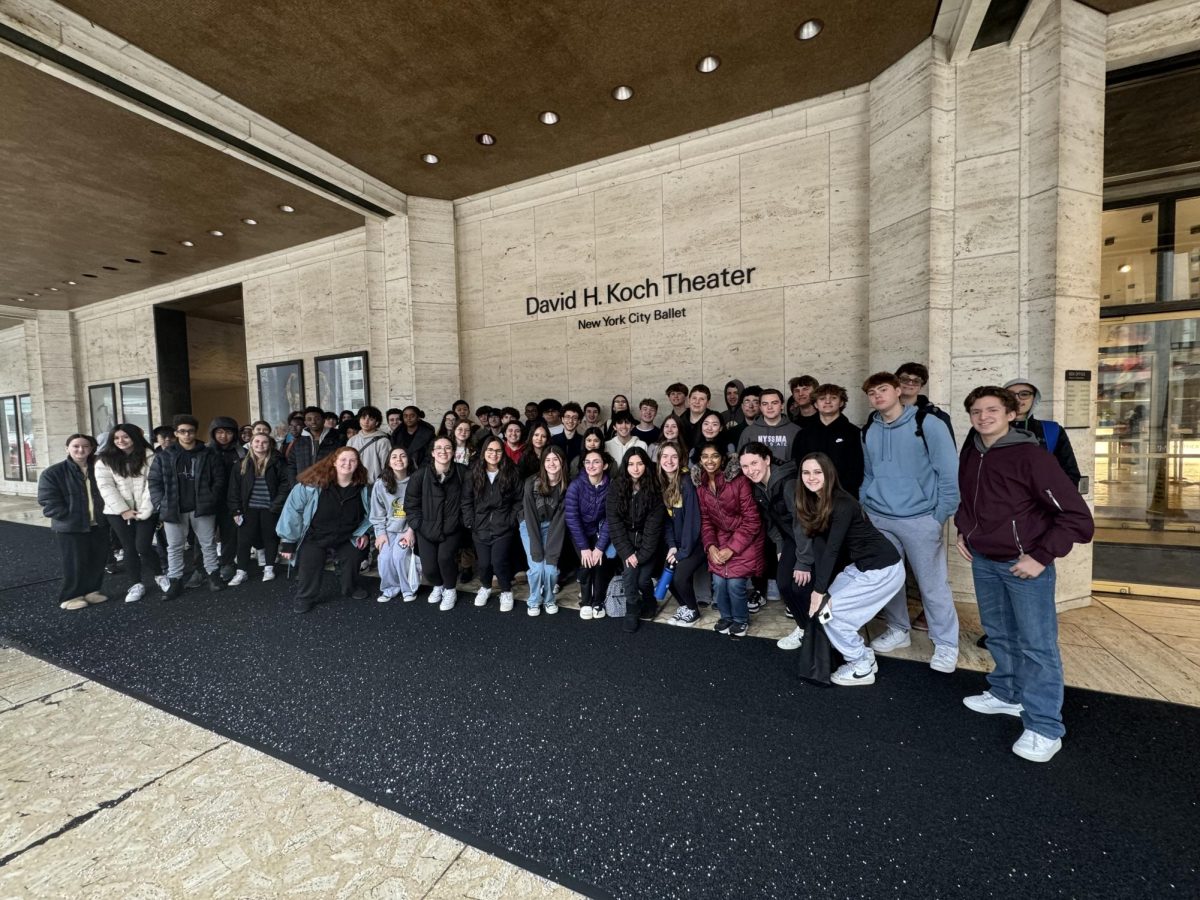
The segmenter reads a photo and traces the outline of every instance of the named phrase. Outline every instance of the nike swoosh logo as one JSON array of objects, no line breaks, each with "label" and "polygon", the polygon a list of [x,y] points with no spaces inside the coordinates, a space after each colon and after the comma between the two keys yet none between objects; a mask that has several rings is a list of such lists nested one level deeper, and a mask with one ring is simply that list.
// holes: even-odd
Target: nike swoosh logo
[{"label": "nike swoosh logo", "polygon": [[856,673],[852,673],[852,677],[857,680],[860,680],[869,676],[874,673],[869,672],[862,675]]}]

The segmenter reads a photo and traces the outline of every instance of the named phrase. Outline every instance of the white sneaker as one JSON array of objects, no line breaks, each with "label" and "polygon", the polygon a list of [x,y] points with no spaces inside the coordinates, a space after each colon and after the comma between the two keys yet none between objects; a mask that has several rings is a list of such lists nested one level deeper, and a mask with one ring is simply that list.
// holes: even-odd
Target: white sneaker
[{"label": "white sneaker", "polygon": [[144,585],[140,583],[136,583],[129,588],[125,597],[125,602],[135,602],[141,600],[145,594],[145,589]]},{"label": "white sneaker", "polygon": [[155,576],[155,583],[164,593],[170,589],[170,579],[165,575]]},{"label": "white sneaker", "polygon": [[958,658],[958,650],[954,647],[935,645],[935,649],[929,666],[934,670],[942,673],[951,674],[956,670]]},{"label": "white sneaker", "polygon": [[881,634],[872,641],[870,645],[871,649],[877,652],[890,652],[895,650],[909,647],[911,643],[911,638],[908,632],[890,625]]},{"label": "white sneaker", "polygon": [[547,615],[554,615],[558,613],[559,609],[558,605],[552,602],[545,605],[545,611]]},{"label": "white sneaker", "polygon": [[843,664],[838,670],[831,675],[831,681],[835,684],[842,686],[865,686],[875,683],[875,675],[878,671],[878,666],[873,653],[869,651],[866,655],[856,662]]},{"label": "white sneaker", "polygon": [[434,586],[431,591],[426,601],[431,604],[440,603],[444,589],[440,586]]},{"label": "white sneaker", "polygon": [[606,611],[603,606],[593,607],[592,618],[597,620],[602,619],[606,617]]},{"label": "white sneaker", "polygon": [[1062,742],[1060,738],[1052,739],[1030,730],[1026,728],[1012,747],[1013,753],[1027,760],[1040,763],[1049,761],[1062,747]]},{"label": "white sneaker", "polygon": [[527,614],[532,617],[540,616],[541,611],[541,606],[528,606],[527,609]]},{"label": "white sneaker", "polygon": [[581,620],[591,620],[593,617],[593,608],[589,605],[585,604],[581,606],[579,611]]},{"label": "white sneaker", "polygon": [[407,593],[402,596],[403,602],[408,603],[415,601],[416,597],[416,593]]},{"label": "white sneaker", "polygon": [[501,612],[511,612],[514,607],[514,599],[512,591],[501,592],[499,599]]},{"label": "white sneaker", "polygon": [[234,576],[227,584],[228,587],[234,587],[243,584],[248,578],[247,572],[245,570],[237,569]]},{"label": "white sneaker", "polygon": [[266,555],[265,550],[259,549],[256,553],[257,559],[259,566],[264,568],[267,566]]},{"label": "white sneaker", "polygon": [[113,551],[113,558],[115,562],[123,562],[124,558],[124,554],[123,550],[119,549]]},{"label": "white sneaker", "polygon": [[783,638],[777,641],[777,647],[782,650],[789,651],[799,649],[802,643],[804,631],[802,627],[795,627],[793,631]]},{"label": "white sneaker", "polygon": [[263,567],[262,581],[266,582],[274,580],[276,576],[273,565],[268,565]]},{"label": "white sneaker", "polygon": [[385,593],[381,593],[377,598],[377,602],[382,603],[386,603],[390,601],[392,597]]},{"label": "white sneaker", "polygon": [[479,588],[475,597],[474,602],[474,607],[485,607],[490,597],[491,591],[489,587],[484,586]]},{"label": "white sneaker", "polygon": [[449,611],[453,609],[456,603],[457,595],[456,590],[443,590],[440,600],[439,611]]},{"label": "white sneaker", "polygon": [[980,694],[963,698],[964,705],[973,711],[984,714],[1004,714],[1019,717],[1023,711],[1023,706],[1018,703],[1008,703],[999,699],[988,690]]}]

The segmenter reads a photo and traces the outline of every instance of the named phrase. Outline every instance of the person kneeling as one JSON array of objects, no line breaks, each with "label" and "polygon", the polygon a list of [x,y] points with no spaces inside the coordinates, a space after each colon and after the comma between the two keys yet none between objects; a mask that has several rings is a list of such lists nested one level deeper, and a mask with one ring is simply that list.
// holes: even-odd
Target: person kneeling
[{"label": "person kneeling", "polygon": [[[814,558],[813,591],[808,615],[816,615],[827,600],[830,617],[822,623],[830,642],[846,661],[831,677],[832,682],[843,687],[873,684],[878,668],[873,651],[865,645],[859,630],[878,613],[904,583],[905,571],[898,551],[867,519],[860,504],[839,485],[836,469],[828,456],[820,452],[807,454],[802,460],[796,502],[798,519],[813,542]],[[849,563],[834,577],[839,558]]]},{"label": "person kneeling", "polygon": [[354,448],[342,447],[298,474],[296,485],[289,494],[277,526],[277,532],[281,540],[280,555],[294,567],[299,577],[293,611],[307,614],[318,600],[321,578],[327,553],[333,551],[340,566],[341,593],[349,599],[365,599],[368,593],[356,585],[359,565],[367,545],[366,533],[370,529],[368,476]]}]

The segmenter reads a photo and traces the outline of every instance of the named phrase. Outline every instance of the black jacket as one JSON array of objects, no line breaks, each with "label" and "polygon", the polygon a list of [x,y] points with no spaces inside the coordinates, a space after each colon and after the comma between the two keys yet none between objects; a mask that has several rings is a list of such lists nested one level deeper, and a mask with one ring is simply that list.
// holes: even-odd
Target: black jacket
[{"label": "black jacket", "polygon": [[341,434],[337,429],[325,429],[315,447],[311,434],[306,429],[293,441],[288,456],[289,483],[293,484],[297,483],[297,475],[318,461],[333,453],[337,448],[343,445]]},{"label": "black jacket", "polygon": [[837,574],[851,562],[862,572],[886,568],[900,561],[900,555],[893,545],[870,522],[858,501],[843,489],[834,494],[831,516],[827,530],[813,537],[815,564],[812,586],[815,592],[826,593]]},{"label": "black jacket", "polygon": [[[226,504],[228,512],[234,516],[244,513],[248,509],[255,477],[253,460],[246,464],[247,472],[243,475],[241,462],[231,468],[227,491]],[[287,462],[281,454],[276,453],[268,463],[263,474],[271,500],[270,511],[277,514],[281,512],[292,484],[290,480]]]},{"label": "black jacket", "polygon": [[462,510],[463,523],[472,533],[473,538],[482,544],[490,544],[506,533],[511,533],[518,527],[522,500],[521,483],[515,472],[511,473],[511,483],[505,491],[500,488],[500,475],[493,481],[485,480],[484,487],[477,494],[474,484],[474,472],[467,471],[463,473]]},{"label": "black jacket", "polygon": [[606,514],[611,542],[615,545],[618,557],[622,562],[636,552],[639,565],[647,565],[655,558],[662,533],[665,507],[660,496],[647,490],[638,491],[632,495],[629,510],[622,516],[617,507],[618,488],[615,484],[609,489],[606,500]]},{"label": "black jacket", "polygon": [[419,421],[415,432],[410,435],[407,429],[402,423],[392,435],[392,441],[393,447],[405,449],[409,457],[410,470],[423,466],[429,461],[432,444],[436,436],[434,428],[426,422]]},{"label": "black jacket", "polygon": [[1081,480],[1081,475],[1071,442],[1067,430],[1059,425],[1059,432],[1054,448],[1048,448],[1046,439],[1044,423],[1030,414],[1024,421],[1016,420],[1011,425],[1016,428],[1022,428],[1032,433],[1042,448],[1047,450],[1053,454],[1063,471],[1077,488]]},{"label": "black jacket", "polygon": [[[155,456],[151,464],[148,480],[152,504],[163,522],[176,524],[180,522],[178,475],[176,469],[180,456],[187,453],[177,444],[173,444]],[[201,445],[195,457],[196,470],[194,476],[196,500],[195,514],[199,516],[214,516],[226,495],[227,483],[225,466],[217,453],[207,446]]]},{"label": "black jacket", "polygon": [[794,459],[798,467],[808,453],[821,452],[830,457],[837,471],[839,483],[853,496],[857,497],[862,484],[864,473],[864,462],[861,429],[852,423],[842,414],[829,425],[825,425],[818,416],[808,418],[794,445]]},{"label": "black jacket", "polygon": [[[547,496],[537,492],[538,474],[527,479],[524,486],[523,513],[529,540],[529,554],[533,562],[545,562],[551,565],[557,565],[562,549],[566,532],[565,517],[565,502],[566,486],[561,481]],[[540,528],[541,522],[550,522],[545,542],[543,543]]]},{"label": "black jacket", "polygon": [[[44,470],[38,480],[37,499],[46,517],[50,518],[52,531],[66,533],[88,533],[91,528],[89,516],[84,474],[77,464],[68,458]],[[92,497],[92,514],[97,524],[107,528],[107,521],[104,517],[104,504],[94,479],[94,462],[90,462],[88,480]]]},{"label": "black jacket", "polygon": [[812,543],[804,531],[795,512],[795,497],[797,482],[795,461],[782,464],[773,464],[769,485],[753,484],[753,495],[767,533],[774,546],[777,554],[781,554],[786,543],[794,543],[796,547],[796,558],[795,569],[799,571],[811,571],[813,563]]},{"label": "black jacket", "polygon": [[468,474],[466,466],[453,462],[443,480],[438,480],[433,465],[422,466],[408,481],[404,503],[409,525],[417,535],[434,542],[441,542],[456,534],[463,527],[462,500]]}]

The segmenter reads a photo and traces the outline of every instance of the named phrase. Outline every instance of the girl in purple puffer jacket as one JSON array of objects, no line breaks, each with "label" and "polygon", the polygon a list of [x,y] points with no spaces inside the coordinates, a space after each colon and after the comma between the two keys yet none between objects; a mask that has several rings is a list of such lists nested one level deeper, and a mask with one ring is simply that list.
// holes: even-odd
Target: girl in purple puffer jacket
[{"label": "girl in purple puffer jacket", "polygon": [[585,619],[599,619],[605,616],[604,602],[608,586],[616,570],[615,560],[605,554],[610,542],[606,514],[606,502],[610,482],[609,475],[612,459],[601,449],[591,449],[584,453],[581,463],[581,476],[572,480],[567,490],[565,500],[565,519],[567,528],[580,558],[578,577],[580,585],[580,618]]}]

